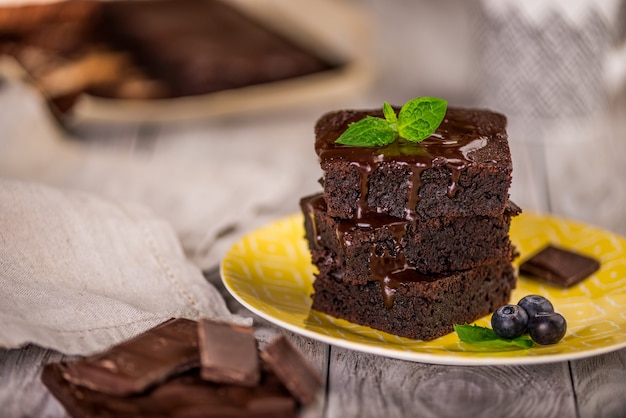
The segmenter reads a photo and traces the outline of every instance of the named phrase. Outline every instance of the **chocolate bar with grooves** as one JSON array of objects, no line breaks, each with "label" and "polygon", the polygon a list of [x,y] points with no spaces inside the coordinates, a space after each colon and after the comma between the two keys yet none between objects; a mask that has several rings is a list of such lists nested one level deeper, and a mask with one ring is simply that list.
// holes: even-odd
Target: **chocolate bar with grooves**
[{"label": "chocolate bar with grooves", "polygon": [[280,335],[267,345],[261,353],[261,357],[269,367],[276,375],[289,391],[301,404],[306,405],[311,403],[322,386],[322,382],[318,374],[311,366],[301,353],[295,348],[285,335]]},{"label": "chocolate bar with grooves", "polygon": [[108,394],[122,396],[139,393],[163,381],[172,376],[198,366],[199,360],[197,325],[195,321],[180,318],[169,320],[132,339],[111,348],[103,352],[76,361],[63,363],[63,375],[65,379],[77,385]]},{"label": "chocolate bar with grooves", "polygon": [[205,319],[201,319],[198,323],[199,343],[201,370],[201,376],[206,380],[218,383],[229,383],[247,386],[254,386],[259,383],[260,373],[258,345],[252,328]]},{"label": "chocolate bar with grooves", "polygon": [[209,418],[213,417],[244,418],[272,418],[276,417],[295,418],[297,408],[296,401],[273,374],[264,372],[261,385],[256,387],[245,387],[237,385],[217,384],[205,381],[200,377],[198,368],[172,378],[156,387],[140,394],[121,397],[102,393],[70,383],[63,378],[63,365],[57,363],[45,365],[42,375],[43,383],[73,418],[172,418]]}]

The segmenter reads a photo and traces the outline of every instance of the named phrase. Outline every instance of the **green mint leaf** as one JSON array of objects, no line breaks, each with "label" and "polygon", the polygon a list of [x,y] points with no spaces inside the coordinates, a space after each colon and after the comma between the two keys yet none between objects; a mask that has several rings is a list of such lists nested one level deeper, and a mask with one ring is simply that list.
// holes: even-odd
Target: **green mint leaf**
[{"label": "green mint leaf", "polygon": [[487,348],[494,351],[499,350],[505,351],[531,348],[535,344],[527,338],[525,337],[517,337],[519,338],[523,338],[522,342],[517,339],[512,340],[500,339],[477,342],[473,343],[473,345]]},{"label": "green mint leaf", "polygon": [[420,97],[412,100],[403,105],[398,116],[398,131],[400,136],[408,140],[415,142],[419,142],[431,135],[439,126],[445,116],[447,105],[447,101],[438,98],[430,97]]},{"label": "green mint leaf", "polygon": [[385,101],[383,104],[383,111],[385,118],[389,123],[392,129],[397,132],[398,119],[395,111],[390,104]]},{"label": "green mint leaf", "polygon": [[529,338],[524,336],[521,336],[509,341],[523,348],[530,348],[534,346],[535,345],[533,341]]},{"label": "green mint leaf", "polygon": [[476,325],[459,325],[454,325],[454,329],[462,342],[489,348],[503,350],[515,348],[522,348],[526,349],[534,346],[534,342],[529,337],[521,336],[510,340],[499,337],[492,329]]},{"label": "green mint leaf", "polygon": [[368,116],[361,120],[351,124],[335,142],[343,145],[372,147],[388,145],[396,140],[399,136],[411,142],[419,142],[431,135],[440,125],[446,113],[447,102],[442,99],[431,97],[420,97],[407,102],[401,109],[397,116],[393,108],[387,101],[383,103],[383,118]]},{"label": "green mint leaf", "polygon": [[472,343],[497,339],[498,337],[497,335],[492,329],[476,325],[459,325],[457,324],[453,326],[455,331],[458,335],[460,340],[467,343]]},{"label": "green mint leaf", "polygon": [[383,146],[393,142],[397,137],[397,132],[391,128],[387,120],[370,116],[367,117],[349,125],[344,133],[335,141],[340,144],[355,146]]}]

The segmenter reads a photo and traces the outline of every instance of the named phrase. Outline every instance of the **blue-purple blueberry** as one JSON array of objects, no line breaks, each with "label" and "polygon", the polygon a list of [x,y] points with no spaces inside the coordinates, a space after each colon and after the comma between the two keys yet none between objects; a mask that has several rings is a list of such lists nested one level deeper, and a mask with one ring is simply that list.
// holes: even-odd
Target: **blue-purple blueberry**
[{"label": "blue-purple blueberry", "polygon": [[552,304],[549,300],[542,296],[536,295],[527,295],[518,302],[518,305],[524,309],[528,315],[529,318],[531,318],[535,315],[541,312],[554,312],[554,308]]},{"label": "blue-purple blueberry", "polygon": [[528,331],[532,339],[537,343],[543,345],[548,345],[557,343],[563,338],[566,332],[567,326],[565,318],[561,314],[553,312],[540,312],[530,317],[528,323]]},{"label": "blue-purple blueberry", "polygon": [[518,305],[507,304],[500,307],[496,310],[492,316],[491,321],[492,328],[495,333],[502,338],[511,339],[518,337],[526,331],[529,318],[527,312]]}]

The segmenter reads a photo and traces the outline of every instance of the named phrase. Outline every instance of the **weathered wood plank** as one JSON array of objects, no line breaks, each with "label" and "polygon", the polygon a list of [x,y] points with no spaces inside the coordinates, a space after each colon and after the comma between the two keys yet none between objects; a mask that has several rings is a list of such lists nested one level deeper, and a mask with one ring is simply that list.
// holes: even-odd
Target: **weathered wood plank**
[{"label": "weathered wood plank", "polygon": [[49,417],[62,418],[67,416],[63,408],[49,393],[47,389],[40,381],[40,376],[43,366],[48,363],[66,360],[71,358],[54,351],[45,349],[34,345],[30,345],[20,349],[0,349],[0,414],[3,418],[40,417]]},{"label": "weathered wood plank", "polygon": [[431,365],[389,359],[333,347],[331,353],[327,417],[404,417],[409,416],[432,417],[495,417],[499,416],[522,417],[576,417],[575,399],[571,385],[567,362],[533,366],[468,367]]},{"label": "weathered wood plank", "polygon": [[571,362],[572,377],[578,404],[579,416],[583,418],[588,417],[619,418],[626,417],[626,348],[618,351],[598,356]]}]

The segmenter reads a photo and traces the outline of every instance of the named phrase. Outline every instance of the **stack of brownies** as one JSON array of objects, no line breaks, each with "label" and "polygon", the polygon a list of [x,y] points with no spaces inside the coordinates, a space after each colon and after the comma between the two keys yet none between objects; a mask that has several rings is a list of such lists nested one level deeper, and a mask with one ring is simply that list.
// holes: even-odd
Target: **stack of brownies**
[{"label": "stack of brownies", "polygon": [[368,116],[383,117],[382,111],[335,111],[322,116],[315,126],[315,146],[323,172],[323,193],[303,198],[301,202],[307,238],[313,261],[318,270],[315,280],[312,308],[338,318],[408,338],[430,340],[452,332],[454,324],[468,323],[488,314],[507,302],[518,278],[512,264],[516,251],[509,238],[510,220],[521,211],[509,198],[512,166],[506,131],[506,119],[503,115],[485,110],[448,108],[444,120],[432,135],[418,144],[399,139],[384,147],[359,147],[342,145],[335,142],[350,124]]}]

